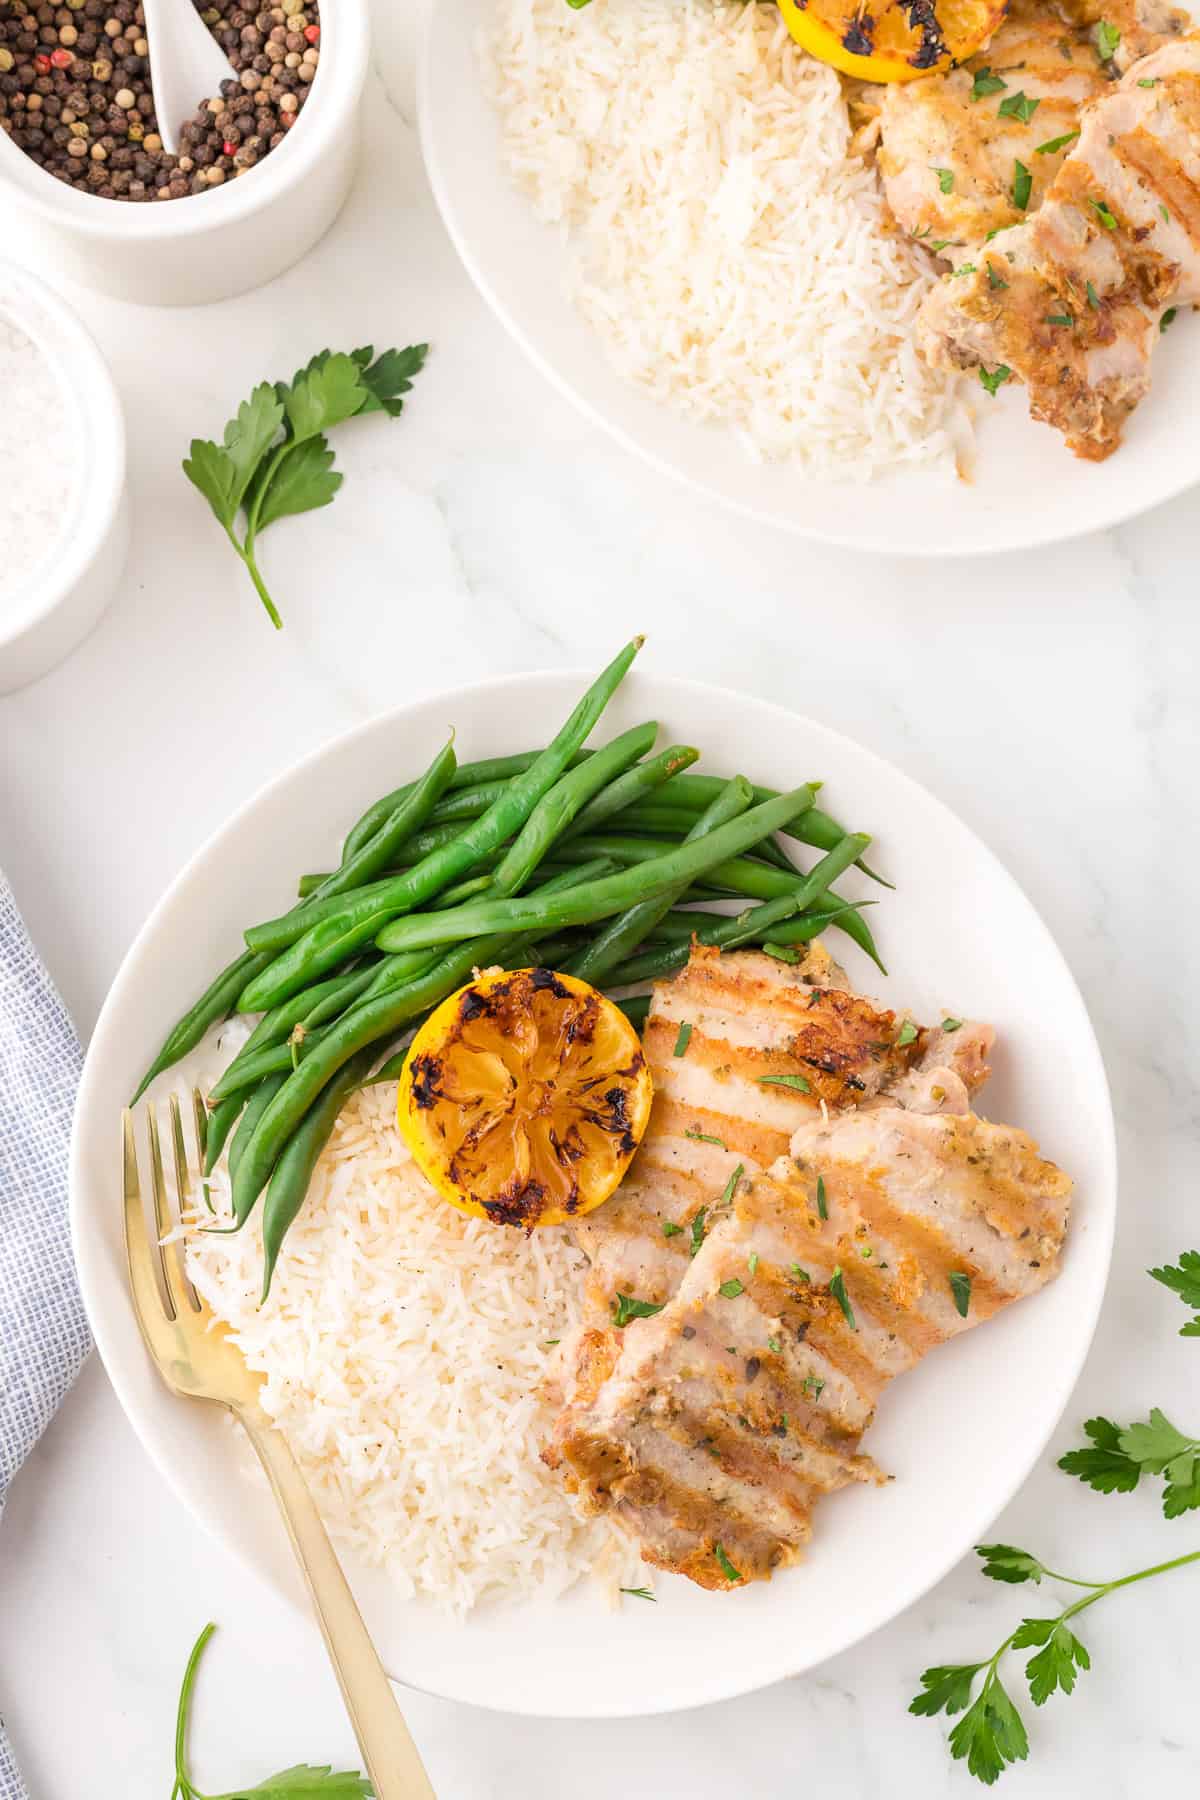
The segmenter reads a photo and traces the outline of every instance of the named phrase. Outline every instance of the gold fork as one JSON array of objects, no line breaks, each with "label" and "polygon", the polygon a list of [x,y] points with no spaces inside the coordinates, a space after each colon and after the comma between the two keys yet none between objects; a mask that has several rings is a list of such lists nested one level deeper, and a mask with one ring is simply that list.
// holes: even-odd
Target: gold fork
[{"label": "gold fork", "polygon": [[[173,1229],[156,1111],[148,1109],[146,1126],[155,1230],[149,1231],[144,1214],[132,1114],[123,1113],[125,1238],[134,1307],[146,1346],[166,1386],[177,1394],[226,1407],[245,1430],[270,1482],[299,1561],[377,1800],[435,1800],[432,1789],[389,1682],[303,1478],[281,1433],[270,1422],[260,1403],[261,1377],[251,1372],[186,1276],[181,1243],[161,1241]],[[170,1125],[176,1192],[181,1211],[193,1193],[179,1098],[170,1096]],[[202,1095],[193,1090],[194,1125],[202,1167],[207,1115]]]}]

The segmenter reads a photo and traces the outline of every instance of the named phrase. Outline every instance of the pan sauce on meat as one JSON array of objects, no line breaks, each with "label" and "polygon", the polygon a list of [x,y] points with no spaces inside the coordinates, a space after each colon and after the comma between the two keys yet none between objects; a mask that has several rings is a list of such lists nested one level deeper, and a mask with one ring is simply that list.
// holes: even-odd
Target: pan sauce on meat
[{"label": "pan sauce on meat", "polygon": [[[609,1512],[641,1545],[644,1559],[715,1589],[763,1578],[800,1557],[817,1499],[848,1483],[882,1479],[859,1445],[884,1387],[931,1349],[1053,1278],[1065,1231],[1071,1183],[1020,1130],[983,1121],[970,1110],[971,1093],[986,1076],[991,1030],[980,1024],[915,1032],[845,988],[836,964],[818,946],[792,970],[756,954],[697,952],[689,969],[656,991],[646,1048],[662,1087],[653,1120],[626,1187],[579,1230],[593,1259],[593,1308],[621,1293],[662,1307],[654,1316],[586,1327],[568,1353],[574,1387],[544,1453],[591,1512]],[[759,1085],[764,1059],[781,1072],[815,1071],[833,1090],[822,1094]],[[682,1013],[696,1021],[686,1057],[663,1059]],[[800,1033],[809,1004],[825,1020],[822,1045]],[[685,1135],[692,1118],[723,1150]],[[825,1053],[835,1035],[845,1058]]]}]

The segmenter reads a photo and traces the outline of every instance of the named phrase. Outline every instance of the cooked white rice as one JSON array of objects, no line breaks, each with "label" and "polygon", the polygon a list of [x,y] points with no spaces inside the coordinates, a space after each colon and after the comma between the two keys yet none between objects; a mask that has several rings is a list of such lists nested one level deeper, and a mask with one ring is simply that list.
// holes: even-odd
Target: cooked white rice
[{"label": "cooked white rice", "polygon": [[[395,1124],[395,1084],[369,1088],[345,1108],[303,1208],[287,1237],[267,1305],[259,1308],[263,1254],[257,1213],[239,1235],[190,1235],[186,1265],[198,1290],[233,1333],[251,1367],[264,1373],[263,1406],[287,1436],[334,1538],[370,1564],[385,1565],[404,1595],[423,1595],[458,1614],[492,1596],[552,1598],[589,1573],[607,1585],[645,1583],[646,1571],[608,1525],[578,1520],[560,1483],[538,1459],[549,1415],[536,1390],[553,1352],[547,1340],[564,1337],[574,1320],[582,1258],[559,1229],[524,1235],[465,1218],[437,1197],[410,1160]],[[218,1211],[229,1210],[223,1162],[212,1192]]]},{"label": "cooked white rice", "polygon": [[810,473],[863,476],[896,464],[947,464],[965,431],[954,377],[927,369],[914,348],[910,326],[934,279],[918,251],[885,228],[875,174],[849,150],[850,126],[838,76],[794,45],[775,7],[724,0],[595,0],[578,12],[561,0],[499,0],[483,44],[485,82],[499,109],[505,162],[543,220],[558,225],[576,248],[568,277],[569,293],[602,338],[617,372],[698,421],[723,422],[758,458],[791,459]]}]

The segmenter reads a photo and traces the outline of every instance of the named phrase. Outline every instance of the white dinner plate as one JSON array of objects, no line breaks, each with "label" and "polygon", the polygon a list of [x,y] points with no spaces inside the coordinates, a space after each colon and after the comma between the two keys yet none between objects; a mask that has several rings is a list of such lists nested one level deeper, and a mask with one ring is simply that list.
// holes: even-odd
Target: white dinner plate
[{"label": "white dinner plate", "polygon": [[[454,1624],[428,1604],[401,1601],[384,1574],[348,1567],[391,1674],[435,1694],[515,1712],[564,1716],[649,1714],[725,1698],[807,1669],[862,1638],[925,1592],[982,1536],[1040,1455],[1076,1381],[1092,1335],[1108,1271],[1115,1207],[1114,1132],[1103,1066],[1083,1003],[1064,961],[1030,904],[990,852],[939,802],[885,762],[814,722],[743,695],[636,671],[627,678],[596,734],[600,741],[649,716],[662,721],[661,741],[702,745],[705,767],[781,787],[821,776],[827,808],[855,827],[879,829],[872,857],[898,884],[892,895],[854,875],[846,892],[880,897],[871,917],[891,977],[886,980],[844,939],[837,948],[858,985],[926,1018],[980,1016],[998,1027],[995,1073],[983,1100],[992,1116],[1024,1125],[1078,1184],[1062,1274],[1045,1292],[933,1355],[886,1394],[866,1447],[895,1478],[886,1488],[853,1487],[823,1503],[805,1564],[742,1592],[709,1594],[678,1577],[658,1578],[659,1603],[610,1613],[592,1590],[549,1605],[535,1595]],[[317,751],[250,800],[193,858],[146,922],[117,975],[91,1042],[79,1096],[71,1156],[72,1227],[83,1292],[103,1360],[136,1433],[193,1517],[285,1594],[304,1604],[280,1522],[267,1495],[244,1477],[227,1427],[215,1409],[172,1398],[148,1362],[131,1309],[123,1264],[118,1117],[141,1071],[173,1022],[237,948],[242,927],[286,905],[298,870],[330,865],[344,830],[375,796],[422,769],[452,723],[462,761],[547,742],[588,683],[586,674],[545,673],[497,680],[423,701],[372,721]]]},{"label": "white dinner plate", "polygon": [[[991,401],[981,393],[974,408],[980,416],[976,469],[971,483],[931,471],[890,475],[865,486],[807,479],[793,467],[752,462],[727,428],[691,423],[612,373],[602,344],[564,295],[563,277],[569,252],[557,230],[537,222],[528,199],[513,187],[505,171],[496,116],[483,88],[477,45],[494,0],[430,1],[418,75],[422,144],[433,190],[449,233],[484,299],[539,369],[592,420],[663,472],[746,515],[809,537],[858,549],[931,555],[994,552],[1050,543],[1120,523],[1200,482],[1200,319],[1182,314],[1156,351],[1154,389],[1130,420],[1123,447],[1103,464],[1084,463],[1067,451],[1058,433],[1029,419],[1024,391],[1013,384]],[[587,8],[579,12],[575,28],[588,30]]]}]

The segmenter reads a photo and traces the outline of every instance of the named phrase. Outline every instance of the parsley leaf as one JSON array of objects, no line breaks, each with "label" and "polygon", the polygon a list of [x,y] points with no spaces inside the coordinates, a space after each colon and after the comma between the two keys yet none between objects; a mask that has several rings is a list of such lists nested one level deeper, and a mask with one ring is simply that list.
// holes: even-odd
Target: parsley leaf
[{"label": "parsley leaf", "polygon": [[1047,141],[1035,148],[1035,155],[1051,155],[1056,154],[1074,141],[1080,134],[1078,128]]},{"label": "parsley leaf", "polygon": [[721,1283],[717,1291],[724,1299],[735,1299],[744,1293],[744,1287],[740,1279],[733,1277]]},{"label": "parsley leaf", "polygon": [[[1181,1253],[1177,1266],[1168,1264],[1148,1271],[1152,1278],[1176,1294],[1183,1304],[1200,1312],[1200,1252],[1192,1250]],[[1181,1328],[1181,1335],[1200,1335],[1200,1318]],[[1164,329],[1175,312],[1173,308],[1164,313],[1159,329]]]},{"label": "parsley leaf", "polygon": [[1097,1417],[1085,1421],[1084,1430],[1093,1447],[1070,1451],[1059,1459],[1058,1467],[1102,1493],[1131,1492],[1138,1484],[1141,1472],[1140,1465],[1121,1449],[1122,1428],[1109,1419]]},{"label": "parsley leaf", "polygon": [[1008,84],[988,67],[984,67],[975,74],[969,97],[972,102],[977,102],[983,98],[1006,89]]},{"label": "parsley leaf", "polygon": [[662,1223],[662,1233],[664,1237],[670,1238],[676,1235],[682,1235],[682,1227],[672,1221],[667,1220]]},{"label": "parsley leaf", "polygon": [[979,369],[980,383],[989,394],[994,398],[999,387],[1011,379],[1013,372],[1007,365],[1000,364],[991,372],[981,365]]},{"label": "parsley leaf", "polygon": [[1148,1473],[1161,1473],[1188,1452],[1200,1452],[1200,1443],[1189,1439],[1174,1426],[1158,1408],[1152,1408],[1147,1423],[1132,1425],[1121,1433],[1120,1444],[1122,1449]]},{"label": "parsley leaf", "polygon": [[679,1058],[683,1057],[687,1050],[693,1030],[692,1022],[685,1021],[680,1024],[673,1050],[673,1056]]},{"label": "parsley leaf", "polygon": [[1148,89],[1155,87],[1157,84],[1157,78],[1140,78],[1137,84],[1139,88]]},{"label": "parsley leaf", "polygon": [[779,1340],[772,1336],[767,1337],[767,1346],[770,1351],[775,1354],[780,1354],[783,1349]]},{"label": "parsley leaf", "polygon": [[1012,190],[1012,202],[1019,211],[1026,211],[1031,196],[1032,178],[1030,171],[1020,159],[1014,159],[1014,170]]},{"label": "parsley leaf", "polygon": [[954,172],[951,168],[933,166],[933,171],[937,176],[940,190],[943,195],[949,195],[954,190]]},{"label": "parsley leaf", "polygon": [[1045,1571],[1043,1565],[1032,1554],[1012,1546],[1000,1544],[976,1546],[976,1553],[984,1562],[982,1573],[989,1578],[1006,1583],[1017,1584],[1032,1581],[1036,1584],[1040,1582]]},{"label": "parsley leaf", "polygon": [[905,1047],[915,1042],[918,1036],[918,1030],[913,1020],[905,1020],[902,1025],[895,1041],[897,1047]]},{"label": "parsley leaf", "polygon": [[961,1317],[966,1318],[969,1312],[971,1296],[971,1278],[968,1274],[958,1271],[952,1271],[948,1278],[956,1309]]},{"label": "parsley leaf", "polygon": [[946,1017],[942,1019],[941,1028],[943,1032],[951,1033],[960,1029],[964,1023],[962,1019],[951,1017]]},{"label": "parsley leaf", "polygon": [[1022,90],[1009,95],[999,104],[998,111],[999,116],[1016,118],[1023,123],[1029,123],[1040,105],[1040,98],[1029,99]]},{"label": "parsley leaf", "polygon": [[815,1197],[818,1215],[823,1221],[828,1219],[827,1195],[823,1176],[818,1174]]},{"label": "parsley leaf", "polygon": [[829,1282],[829,1291],[837,1301],[850,1330],[857,1331],[857,1325],[852,1306],[846,1291],[844,1276],[839,1264],[834,1270]]},{"label": "parsley leaf", "polygon": [[206,500],[246,569],[273,624],[281,629],[282,621],[257,563],[256,544],[259,534],[277,520],[326,506],[333,499],[344,479],[333,468],[334,457],[324,434],[353,417],[378,410],[396,416],[417,372],[424,366],[428,345],[415,345],[403,350],[388,350],[374,363],[370,347],[347,354],[322,350],[287,383],[260,382],[225,426],[222,444],[194,438],[182,470]]},{"label": "parsley leaf", "polygon": [[743,1581],[743,1576],[731,1562],[722,1545],[718,1542],[714,1546],[714,1555],[723,1573],[730,1582],[737,1582]]},{"label": "parsley leaf", "polygon": [[[989,286],[993,290],[1005,289],[1010,285],[999,273],[995,264],[990,261],[986,264]],[[962,1021],[957,1021],[951,1029],[957,1029]],[[943,1021],[943,1030],[947,1029],[946,1023]]]},{"label": "parsley leaf", "polygon": [[1097,52],[1102,63],[1111,61],[1121,41],[1121,33],[1119,29],[1107,21],[1102,19],[1097,23],[1095,37]]},{"label": "parsley leaf", "polygon": [[957,1759],[966,1759],[968,1771],[987,1786],[993,1784],[1009,1764],[1027,1758],[1028,1742],[1023,1721],[994,1670],[989,1675],[979,1695],[950,1734],[949,1743],[952,1755]]},{"label": "parsley leaf", "polygon": [[691,1222],[690,1233],[691,1240],[690,1249],[690,1255],[694,1258],[699,1251],[704,1240],[706,1215],[708,1210],[706,1206],[701,1206]]},{"label": "parsley leaf", "polygon": [[643,1587],[620,1587],[619,1592],[633,1597],[652,1602],[657,1602],[657,1597],[650,1589]]},{"label": "parsley leaf", "polygon": [[811,1084],[804,1076],[796,1074],[782,1074],[780,1075],[769,1075],[757,1078],[758,1085],[771,1085],[792,1088],[800,1092],[811,1093]]},{"label": "parsley leaf", "polygon": [[1011,1648],[1018,1649],[1041,1646],[1041,1651],[1025,1666],[1033,1702],[1040,1707],[1056,1690],[1068,1695],[1074,1690],[1078,1670],[1088,1670],[1091,1665],[1086,1649],[1061,1618],[1023,1620],[1011,1639]]},{"label": "parsley leaf", "polygon": [[1044,322],[1057,327],[1072,327],[1074,323],[1073,317],[1068,314],[1045,315]]},{"label": "parsley leaf", "polygon": [[623,1293],[618,1292],[612,1311],[614,1324],[618,1328],[624,1328],[631,1320],[652,1317],[663,1310],[663,1304],[649,1303]]},{"label": "parsley leaf", "polygon": [[969,262],[964,262],[956,267],[953,271],[953,275],[956,277],[968,275],[977,272],[977,265]]},{"label": "parsley leaf", "polygon": [[908,1709],[911,1714],[922,1716],[934,1716],[943,1711],[950,1715],[963,1711],[970,1703],[971,1688],[975,1677],[985,1665],[979,1663],[971,1665],[948,1665],[931,1667],[923,1672],[920,1678],[924,1691],[913,1699]]},{"label": "parsley leaf", "polygon": [[1089,196],[1088,203],[1096,212],[1100,222],[1105,229],[1114,231],[1117,227],[1117,220],[1105,203],[1098,199]]},{"label": "parsley leaf", "polygon": [[1086,284],[1087,301],[1090,308],[1094,310],[1099,310],[1100,302],[1094,284],[1089,280]]},{"label": "parsley leaf", "polygon": [[683,1133],[686,1138],[715,1146],[723,1150],[727,1148],[723,1140],[718,1137],[701,1132],[698,1128],[692,1128]]},{"label": "parsley leaf", "polygon": [[719,1204],[728,1205],[732,1200],[739,1184],[745,1172],[744,1164],[739,1163],[731,1174],[722,1193]]}]

